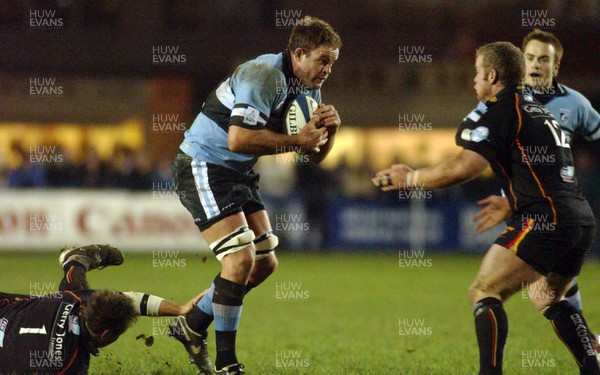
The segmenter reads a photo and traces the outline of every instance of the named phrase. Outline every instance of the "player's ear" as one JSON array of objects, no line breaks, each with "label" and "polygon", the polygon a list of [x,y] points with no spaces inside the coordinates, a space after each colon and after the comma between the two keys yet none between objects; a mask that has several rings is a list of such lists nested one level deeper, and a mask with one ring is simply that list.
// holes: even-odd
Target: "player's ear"
[{"label": "player's ear", "polygon": [[109,345],[117,340],[119,336],[114,334],[116,333],[109,329],[105,329],[100,335],[94,336],[94,344],[98,347],[104,347],[108,345]]},{"label": "player's ear", "polygon": [[292,54],[298,61],[301,57],[301,56],[305,54],[304,49],[302,48],[296,48],[292,53]]},{"label": "player's ear", "polygon": [[491,84],[496,84],[498,81],[498,75],[496,70],[495,69],[491,69],[488,75],[488,80],[491,81]]},{"label": "player's ear", "polygon": [[104,341],[108,339],[112,339],[113,335],[112,331],[110,329],[106,329],[101,333],[100,338],[103,342]]},{"label": "player's ear", "polygon": [[554,66],[553,73],[553,77],[557,77],[559,72],[560,65],[560,61],[558,61]]}]

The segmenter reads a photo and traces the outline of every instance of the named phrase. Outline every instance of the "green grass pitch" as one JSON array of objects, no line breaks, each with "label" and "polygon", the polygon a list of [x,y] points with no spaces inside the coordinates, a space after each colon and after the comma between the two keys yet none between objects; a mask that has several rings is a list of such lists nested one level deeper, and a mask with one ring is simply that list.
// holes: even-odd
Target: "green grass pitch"
[{"label": "green grass pitch", "polygon": [[[424,255],[424,261],[411,267],[400,267],[398,253],[304,254],[279,251],[280,266],[275,274],[246,298],[238,336],[238,356],[249,374],[472,374],[477,372],[478,356],[471,309],[467,303],[466,292],[482,257],[459,255]],[[147,292],[183,302],[208,286],[220,268],[214,257],[180,253],[168,261],[157,261],[151,254],[141,255],[127,254],[124,265],[88,273],[92,287],[126,291],[130,290]],[[195,367],[187,363],[187,356],[182,345],[166,335],[169,318],[141,317],[135,325],[114,344],[101,350],[99,357],[92,358],[90,374],[193,374]],[[556,337],[550,325],[534,308],[524,295],[519,293],[506,303],[510,328],[504,368],[506,374],[573,374],[578,372],[572,358]],[[32,290],[57,287],[62,274],[57,263],[57,254],[21,253],[2,253],[0,262],[1,290],[29,294]],[[593,296],[600,296],[600,264],[593,260],[587,262],[579,279],[586,317],[592,329],[600,330],[600,302]],[[142,335],[154,337],[154,345],[148,346],[135,336]],[[214,335],[211,331],[209,338],[209,349],[214,360]]]}]

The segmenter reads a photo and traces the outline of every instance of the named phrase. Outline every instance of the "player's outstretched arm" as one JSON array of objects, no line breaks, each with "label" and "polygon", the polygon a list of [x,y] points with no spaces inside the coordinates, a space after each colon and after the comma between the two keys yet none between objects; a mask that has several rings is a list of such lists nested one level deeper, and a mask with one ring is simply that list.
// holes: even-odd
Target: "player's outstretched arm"
[{"label": "player's outstretched arm", "polygon": [[484,207],[473,216],[472,221],[476,223],[475,230],[479,233],[485,232],[491,229],[509,217],[511,213],[511,209],[507,197],[492,195],[484,199],[478,201],[477,204]]},{"label": "player's outstretched arm", "polygon": [[157,296],[136,292],[124,292],[122,293],[131,298],[138,314],[144,316],[176,316],[184,314],[190,311],[194,305],[198,302],[207,291],[206,289],[203,292],[193,298],[185,304],[179,304],[162,298]]},{"label": "player's outstretched arm", "polygon": [[319,120],[318,116],[314,116],[305,126],[306,130],[301,132],[297,135],[288,135],[276,133],[267,129],[250,130],[240,126],[230,125],[228,132],[228,141],[229,149],[234,152],[240,153],[260,155],[266,155],[296,151],[303,151],[307,153],[311,153],[318,152],[320,147],[326,142],[326,129],[316,129],[316,125]]},{"label": "player's outstretched arm", "polygon": [[387,169],[379,171],[372,180],[374,185],[380,187],[384,191],[407,189],[436,189],[456,185],[470,180],[480,175],[489,165],[488,161],[482,156],[475,152],[463,148],[460,153],[433,166],[414,170],[404,164],[396,164]]}]

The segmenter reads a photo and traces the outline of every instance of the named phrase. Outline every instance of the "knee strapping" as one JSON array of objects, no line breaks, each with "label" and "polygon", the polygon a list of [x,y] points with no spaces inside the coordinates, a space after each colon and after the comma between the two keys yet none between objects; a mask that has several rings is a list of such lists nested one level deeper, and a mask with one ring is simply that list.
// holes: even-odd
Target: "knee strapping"
[{"label": "knee strapping", "polygon": [[270,255],[278,245],[279,241],[277,236],[271,231],[265,233],[261,236],[253,241],[255,245],[256,250],[256,254],[255,259],[259,259],[264,258]]},{"label": "knee strapping", "polygon": [[228,254],[234,253],[243,249],[252,244],[252,242],[255,238],[255,233],[246,226],[240,226],[231,233],[211,243],[210,248],[216,256],[219,261]]}]

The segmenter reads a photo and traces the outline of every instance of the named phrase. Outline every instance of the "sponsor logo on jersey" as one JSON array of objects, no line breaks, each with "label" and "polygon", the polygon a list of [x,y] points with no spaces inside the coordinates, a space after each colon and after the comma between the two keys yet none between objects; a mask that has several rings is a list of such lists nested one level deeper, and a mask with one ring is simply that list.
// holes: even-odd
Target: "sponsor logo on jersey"
[{"label": "sponsor logo on jersey", "polygon": [[245,109],[244,118],[243,122],[248,125],[256,125],[258,121],[260,115],[258,110],[254,108],[250,107],[249,107]]},{"label": "sponsor logo on jersey", "polygon": [[58,358],[65,359],[65,347],[67,338],[66,338],[68,327],[69,316],[74,307],[74,304],[65,302],[61,302],[55,317],[54,324],[51,335],[48,352],[51,353],[52,358]]},{"label": "sponsor logo on jersey", "polygon": [[566,125],[570,119],[571,111],[570,109],[562,108],[560,108],[560,112],[559,119],[562,125]]},{"label": "sponsor logo on jersey", "polygon": [[527,112],[532,118],[535,118],[543,116],[552,116],[551,112],[541,105],[533,104],[529,104],[531,105],[524,105],[522,106],[523,110]]},{"label": "sponsor logo on jersey", "polygon": [[80,334],[80,329],[79,320],[78,316],[72,315],[70,315],[69,318],[69,332],[71,332],[75,335],[79,336]]},{"label": "sponsor logo on jersey", "polygon": [[572,166],[568,166],[566,167],[562,167],[560,171],[560,175],[563,181],[565,182],[572,183],[574,182],[575,172],[575,168]]},{"label": "sponsor logo on jersey", "polygon": [[260,117],[260,113],[258,109],[251,107],[241,108],[243,107],[232,108],[231,117],[235,117],[238,116],[243,118],[243,123],[247,125],[256,125],[259,121]]},{"label": "sponsor logo on jersey", "polygon": [[9,321],[5,318],[1,318],[3,319],[0,319],[0,347],[3,347],[4,338],[5,332],[8,322]]},{"label": "sponsor logo on jersey", "polygon": [[480,126],[475,129],[464,129],[461,134],[461,138],[466,141],[475,142],[477,143],[487,139],[487,138],[489,134],[489,129],[484,126]]}]

